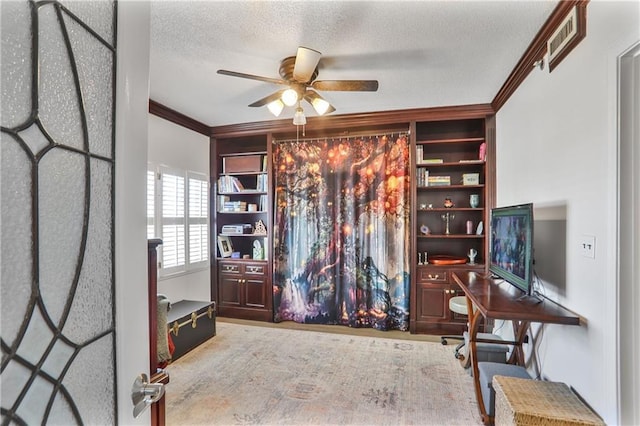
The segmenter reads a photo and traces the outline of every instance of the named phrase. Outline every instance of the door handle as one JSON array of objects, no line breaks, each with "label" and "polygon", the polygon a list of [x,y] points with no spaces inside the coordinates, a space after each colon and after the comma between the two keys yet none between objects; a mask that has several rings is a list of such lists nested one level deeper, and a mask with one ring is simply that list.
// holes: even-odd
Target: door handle
[{"label": "door handle", "polygon": [[161,399],[165,391],[163,383],[149,383],[147,375],[142,372],[135,380],[132,389],[131,397],[134,406],[133,413],[134,418],[137,418],[147,407]]}]

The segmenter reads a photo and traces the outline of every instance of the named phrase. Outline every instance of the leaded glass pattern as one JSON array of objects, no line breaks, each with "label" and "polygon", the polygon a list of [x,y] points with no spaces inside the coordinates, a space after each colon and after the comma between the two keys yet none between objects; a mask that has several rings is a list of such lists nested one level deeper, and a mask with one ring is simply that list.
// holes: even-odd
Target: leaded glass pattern
[{"label": "leaded glass pattern", "polygon": [[1,424],[116,424],[114,285],[114,109],[116,45],[116,4],[114,0],[90,1],[0,1],[2,100],[0,122],[1,293]]}]

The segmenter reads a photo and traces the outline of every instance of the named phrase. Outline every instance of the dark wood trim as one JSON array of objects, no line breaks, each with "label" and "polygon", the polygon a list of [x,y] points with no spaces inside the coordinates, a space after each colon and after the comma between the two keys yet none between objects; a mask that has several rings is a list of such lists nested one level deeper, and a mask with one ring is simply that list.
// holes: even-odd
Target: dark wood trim
[{"label": "dark wood trim", "polygon": [[165,370],[161,370],[151,375],[150,383],[156,384],[161,383],[165,386],[165,394],[156,402],[152,404],[150,409],[151,413],[151,426],[165,426],[166,422],[166,385],[170,382],[170,378],[168,374]]},{"label": "dark wood trim", "polygon": [[150,99],[149,100],[149,113],[174,123],[181,126],[197,132],[206,136],[209,136],[210,132],[210,127],[183,114]]},{"label": "dark wood trim", "polygon": [[[475,118],[481,118],[494,113],[490,104],[476,104],[458,106],[400,110],[351,114],[320,117],[308,117],[305,132],[307,137],[318,137],[331,130],[349,129],[349,132],[356,132],[360,130],[369,130],[383,127],[388,131],[390,124],[396,130],[409,130],[409,124],[413,121],[448,120]],[[212,127],[210,136],[214,138],[235,137],[269,133],[273,133],[279,137],[288,137],[296,134],[296,129],[290,118],[285,120],[273,120]]]},{"label": "dark wood trim", "polygon": [[162,243],[162,239],[148,239],[148,303],[149,311],[148,315],[149,321],[149,342],[150,366],[149,371],[150,375],[154,375],[157,370],[157,270],[158,266],[157,249]]},{"label": "dark wood trim", "polygon": [[503,85],[494,98],[491,104],[496,113],[501,108],[534,68],[534,63],[539,60],[543,59],[547,49],[547,40],[550,37],[574,6],[578,6],[579,10],[584,8],[585,21],[581,27],[586,28],[586,6],[589,0],[564,0],[559,2],[555,9],[535,37]]}]

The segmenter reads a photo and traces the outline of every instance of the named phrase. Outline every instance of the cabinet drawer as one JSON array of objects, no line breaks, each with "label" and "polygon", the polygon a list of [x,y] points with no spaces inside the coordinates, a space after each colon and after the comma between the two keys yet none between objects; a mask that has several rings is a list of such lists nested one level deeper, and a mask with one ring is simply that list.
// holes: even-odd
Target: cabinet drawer
[{"label": "cabinet drawer", "polygon": [[240,272],[240,266],[239,264],[231,263],[221,263],[220,266],[220,271],[221,273],[234,274],[239,274]]},{"label": "cabinet drawer", "polygon": [[245,266],[245,274],[250,275],[265,275],[265,265],[261,264],[248,264],[246,265]]},{"label": "cabinet drawer", "polygon": [[419,268],[417,272],[418,276],[418,282],[437,282],[441,283],[444,282],[448,282],[448,271],[443,269],[442,270],[438,270],[430,268],[429,269],[425,268]]}]

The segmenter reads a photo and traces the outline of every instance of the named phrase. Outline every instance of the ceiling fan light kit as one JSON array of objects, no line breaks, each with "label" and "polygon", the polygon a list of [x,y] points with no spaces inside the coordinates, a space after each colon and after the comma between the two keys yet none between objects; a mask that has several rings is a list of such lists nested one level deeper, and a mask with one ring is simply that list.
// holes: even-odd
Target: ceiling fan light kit
[{"label": "ceiling fan light kit", "polygon": [[301,106],[298,106],[293,117],[293,124],[297,126],[304,125],[306,125],[306,118],[304,114],[303,110]]},{"label": "ceiling fan light kit", "polygon": [[280,99],[276,99],[276,100],[267,104],[267,107],[272,114],[277,117],[279,116],[284,108],[284,104]]},{"label": "ceiling fan light kit", "polygon": [[292,123],[298,126],[307,124],[300,102],[302,98],[311,104],[318,115],[322,115],[334,112],[336,109],[313,89],[331,91],[377,91],[379,83],[375,80],[327,80],[321,81],[315,80],[318,75],[318,65],[321,57],[321,53],[313,49],[299,46],[295,57],[287,57],[281,61],[279,72],[281,79],[277,79],[219,69],[218,74],[255,80],[287,86],[287,89],[280,90],[249,105],[251,107],[260,107],[266,105],[270,112],[276,117],[280,115],[285,105],[290,106],[297,105]]},{"label": "ceiling fan light kit", "polygon": [[295,106],[298,101],[298,94],[296,90],[291,88],[285,90],[282,94],[281,99],[283,103],[287,106]]}]

